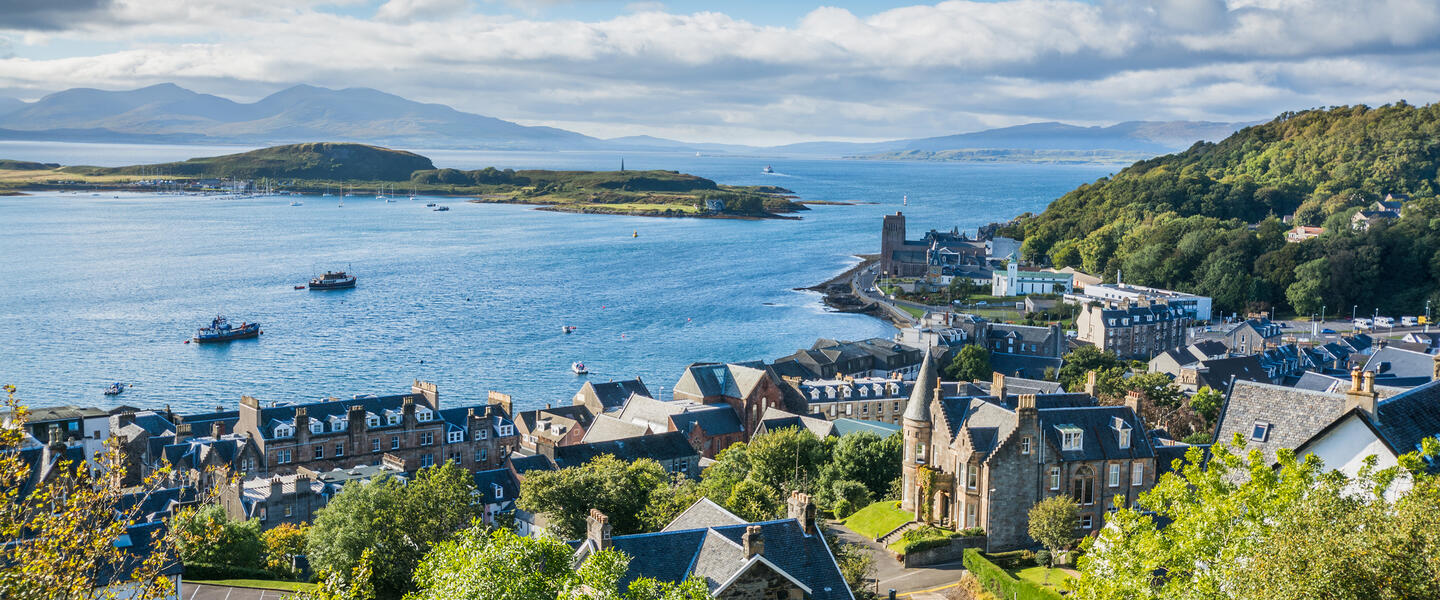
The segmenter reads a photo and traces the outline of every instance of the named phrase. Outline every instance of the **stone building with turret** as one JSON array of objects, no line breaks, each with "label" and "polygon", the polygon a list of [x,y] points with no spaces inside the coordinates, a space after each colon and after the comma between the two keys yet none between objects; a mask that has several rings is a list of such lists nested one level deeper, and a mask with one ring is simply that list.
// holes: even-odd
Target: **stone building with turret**
[{"label": "stone building with turret", "polygon": [[933,357],[927,354],[902,420],[904,441],[902,509],[915,512],[916,520],[958,528],[983,527],[992,550],[1033,546],[1028,534],[1028,510],[1042,499],[1063,494],[1073,497],[1081,509],[1076,538],[1098,531],[1109,509],[1130,506],[1139,494],[1153,487],[1156,474],[1155,452],[1133,398],[1124,406],[1101,406],[1092,393],[1009,394],[1004,374],[995,374],[988,395],[972,395],[973,386],[941,384]]}]

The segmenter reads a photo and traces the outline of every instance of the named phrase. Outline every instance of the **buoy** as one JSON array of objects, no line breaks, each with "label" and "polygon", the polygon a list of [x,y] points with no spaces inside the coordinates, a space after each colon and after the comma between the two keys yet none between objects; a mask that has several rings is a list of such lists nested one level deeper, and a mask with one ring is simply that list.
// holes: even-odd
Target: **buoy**
[{"label": "buoy", "polygon": [[185,344],[189,344],[191,340],[188,340],[188,339],[183,342]]}]

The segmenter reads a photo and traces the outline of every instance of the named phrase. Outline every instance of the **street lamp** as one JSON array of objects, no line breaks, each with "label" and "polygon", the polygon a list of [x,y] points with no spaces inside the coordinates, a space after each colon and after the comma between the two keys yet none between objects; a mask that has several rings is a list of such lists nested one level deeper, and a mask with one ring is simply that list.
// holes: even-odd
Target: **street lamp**
[{"label": "street lamp", "polygon": [[1430,320],[1430,310],[1431,300],[1427,299],[1426,306],[1426,317],[1423,331],[1428,333],[1428,329]]},{"label": "street lamp", "polygon": [[1356,311],[1358,307],[1358,305],[1352,305],[1352,322],[1355,320],[1356,316]]}]

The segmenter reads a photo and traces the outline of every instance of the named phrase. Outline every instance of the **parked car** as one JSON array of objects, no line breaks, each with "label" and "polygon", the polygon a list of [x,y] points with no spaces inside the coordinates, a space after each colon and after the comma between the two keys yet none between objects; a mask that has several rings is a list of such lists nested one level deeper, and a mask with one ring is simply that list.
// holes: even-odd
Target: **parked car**
[{"label": "parked car", "polygon": [[1336,334],[1337,332],[1332,329],[1326,328],[1321,330],[1322,335],[1323,334]]}]

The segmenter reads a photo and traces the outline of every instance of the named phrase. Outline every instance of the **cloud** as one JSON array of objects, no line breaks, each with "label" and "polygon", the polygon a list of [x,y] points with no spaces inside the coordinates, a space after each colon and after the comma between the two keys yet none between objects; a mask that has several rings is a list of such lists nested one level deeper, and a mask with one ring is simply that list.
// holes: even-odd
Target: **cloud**
[{"label": "cloud", "polygon": [[92,19],[104,13],[112,5],[112,0],[5,0],[3,8],[0,8],[0,30],[49,30],[66,28],[79,21]]},{"label": "cloud", "polygon": [[103,42],[126,49],[36,60],[20,37],[10,59],[0,58],[0,87],[51,90],[82,85],[121,89],[171,80],[204,91],[239,90],[256,96],[295,83],[373,87],[486,115],[610,136],[631,131],[774,142],[821,138],[870,139],[930,135],[1038,120],[1059,120],[1091,124],[1134,119],[1255,120],[1289,109],[1358,102],[1383,103],[1402,93],[1412,102],[1435,101],[1440,87],[1440,3],[1418,0],[1057,0],[953,1],[897,8],[862,16],[840,7],[819,7],[787,26],[757,24],[716,11],[673,15],[660,6],[634,6],[603,21],[493,15],[465,0],[387,0],[369,19],[333,12],[325,0],[115,0],[106,23],[78,21],[69,29],[46,32],[49,48],[77,42]]}]

